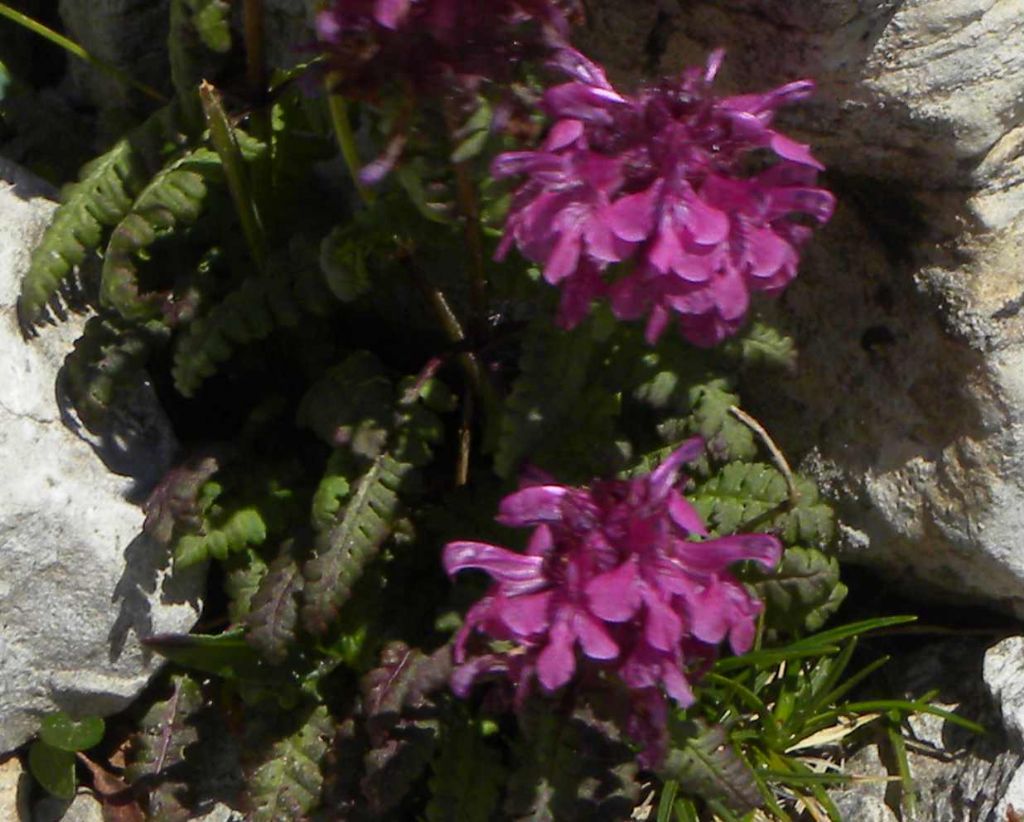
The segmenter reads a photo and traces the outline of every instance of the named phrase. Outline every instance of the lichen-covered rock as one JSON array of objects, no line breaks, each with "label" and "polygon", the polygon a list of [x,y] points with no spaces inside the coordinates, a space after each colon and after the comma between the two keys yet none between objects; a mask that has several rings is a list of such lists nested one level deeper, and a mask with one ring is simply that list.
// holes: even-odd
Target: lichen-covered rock
[{"label": "lichen-covered rock", "polygon": [[[142,511],[126,497],[140,493],[140,485],[159,475],[172,455],[173,437],[154,400],[141,403],[125,429],[113,432],[109,443],[88,442],[65,425],[55,394],[57,371],[83,324],[77,319],[45,330],[39,339],[26,343],[20,335],[14,307],[20,281],[33,246],[52,213],[53,203],[21,193],[31,188],[26,178],[15,186],[0,182],[0,452],[4,457],[4,470],[0,476],[0,753],[16,747],[36,732],[40,715],[59,709],[74,714],[109,714],[122,708],[141,691],[157,668],[137,639],[153,631],[188,631],[198,615],[203,572],[173,578],[167,575],[165,552],[141,537]],[[126,474],[112,474],[103,459]]]}]

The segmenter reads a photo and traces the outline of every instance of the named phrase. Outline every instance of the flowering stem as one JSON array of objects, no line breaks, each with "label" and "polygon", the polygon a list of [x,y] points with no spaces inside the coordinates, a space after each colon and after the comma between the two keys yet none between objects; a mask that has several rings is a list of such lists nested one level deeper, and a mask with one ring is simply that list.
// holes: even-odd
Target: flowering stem
[{"label": "flowering stem", "polygon": [[374,200],[373,192],[362,185],[359,180],[359,172],[362,165],[359,158],[354,134],[352,130],[348,114],[347,104],[343,96],[330,91],[333,81],[329,76],[327,80],[328,90],[327,98],[333,128],[341,153],[359,197],[365,205],[370,205]]},{"label": "flowering stem", "polygon": [[459,434],[459,449],[456,470],[455,485],[459,487],[467,484],[469,477],[469,467],[472,443],[473,392],[468,390],[464,392],[463,405],[463,411]]},{"label": "flowering stem", "polygon": [[799,503],[801,495],[796,485],[792,470],[781,450],[772,439],[764,427],[755,419],[736,406],[730,406],[729,411],[741,422],[757,434],[769,452],[776,466],[783,475],[787,485],[790,505],[795,508]]},{"label": "flowering stem", "polygon": [[247,79],[251,92],[261,98],[266,93],[264,47],[264,11],[263,0],[244,0],[243,12],[244,28],[244,38],[246,50],[247,67]]},{"label": "flowering stem", "polygon": [[[486,314],[486,294],[487,284],[483,241],[480,222],[479,207],[474,181],[468,161],[453,163],[458,207],[463,219],[463,227],[466,244],[470,254],[470,296],[473,312],[471,327],[474,332],[479,331]],[[455,134],[458,126],[453,104],[448,100],[443,108],[446,124],[452,145],[457,145]]]}]

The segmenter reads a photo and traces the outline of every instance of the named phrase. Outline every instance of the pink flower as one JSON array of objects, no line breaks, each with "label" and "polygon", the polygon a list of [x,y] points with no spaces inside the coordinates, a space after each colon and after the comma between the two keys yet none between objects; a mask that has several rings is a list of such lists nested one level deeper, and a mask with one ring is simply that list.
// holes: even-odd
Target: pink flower
[{"label": "pink flower", "polygon": [[[806,98],[814,88],[810,81],[798,81],[766,93],[717,98],[709,90],[724,53],[713,52],[704,71],[689,68],[677,80],[646,87],[629,97],[612,88],[600,67],[572,49],[561,50],[553,64],[571,80],[546,92],[542,107],[555,119],[546,142],[536,151],[505,153],[491,167],[495,177],[525,174],[528,178],[515,194],[498,256],[503,257],[514,243],[526,257],[543,265],[546,280],[563,288],[562,324],[573,326],[587,313],[581,307],[606,294],[620,320],[648,316],[647,337],[653,343],[674,316],[683,335],[697,345],[711,346],[737,330],[747,314],[751,292],[777,293],[796,276],[799,248],[811,234],[810,224],[824,224],[833,213],[834,196],[814,184],[821,165],[806,147],[771,128],[777,108]],[[630,263],[627,272],[612,283],[600,275],[615,263]],[[766,169],[748,173],[751,156],[759,152],[773,161]]]},{"label": "pink flower", "polygon": [[[750,649],[761,605],[728,570],[737,562],[751,559],[770,569],[779,561],[782,546],[774,536],[758,534],[709,539],[698,513],[675,487],[682,464],[699,456],[704,446],[700,438],[687,441],[652,473],[629,480],[603,480],[581,489],[550,483],[532,484],[503,499],[497,520],[503,524],[534,529],[525,553],[479,542],[452,542],[445,547],[443,561],[449,576],[466,569],[481,569],[494,580],[489,592],[471,608],[456,640],[454,690],[464,696],[479,676],[498,674],[512,680],[520,703],[536,680],[545,692],[556,691],[584,671],[614,673],[634,692],[636,703],[645,707],[630,722],[636,736],[649,745],[648,760],[656,760],[659,734],[644,724],[640,715],[657,715],[666,693],[682,707],[694,702],[690,683],[716,654],[717,647],[727,639],[736,654]],[[477,634],[511,645],[511,650],[470,652],[470,639]]]},{"label": "pink flower", "polygon": [[483,79],[506,77],[509,67],[528,56],[544,55],[551,44],[564,42],[569,18],[577,12],[577,0],[361,0],[336,0],[316,16],[316,32],[321,45],[326,49],[348,92],[371,97],[380,93],[383,86],[396,82],[410,84],[413,88],[448,91],[451,84],[471,84]]}]

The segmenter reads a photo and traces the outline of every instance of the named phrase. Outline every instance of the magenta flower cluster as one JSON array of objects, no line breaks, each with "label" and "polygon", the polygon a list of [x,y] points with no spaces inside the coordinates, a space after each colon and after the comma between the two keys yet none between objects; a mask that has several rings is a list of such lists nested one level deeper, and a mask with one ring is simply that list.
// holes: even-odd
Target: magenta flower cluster
[{"label": "magenta flower cluster", "polygon": [[[645,746],[644,761],[655,764],[664,752],[665,692],[682,707],[695,701],[689,682],[714,658],[718,645],[727,639],[736,654],[750,649],[761,604],[728,570],[734,563],[750,559],[771,570],[779,561],[782,546],[774,536],[757,534],[710,538],[698,513],[676,488],[682,464],[700,457],[704,445],[699,438],[686,442],[650,474],[627,480],[595,481],[589,488],[573,488],[549,482],[527,486],[503,499],[497,520],[505,525],[534,528],[525,554],[480,542],[452,542],[444,549],[444,564],[449,576],[466,569],[481,569],[494,580],[489,592],[470,609],[456,641],[453,691],[464,697],[479,677],[498,674],[514,681],[517,703],[526,698],[535,679],[546,693],[563,687],[578,675],[613,673],[629,688],[634,702],[628,731]],[[481,634],[492,640],[483,645],[470,639]],[[497,651],[494,641],[504,642],[505,648]]]},{"label": "magenta flower cluster", "polygon": [[562,49],[553,63],[570,81],[547,90],[542,105],[554,122],[540,150],[505,153],[496,158],[491,170],[496,177],[528,176],[514,195],[499,258],[515,244],[526,257],[542,265],[545,280],[562,288],[560,321],[568,328],[583,320],[596,298],[606,297],[618,319],[647,318],[647,338],[654,342],[674,316],[684,337],[700,346],[714,345],[739,328],[748,310],[751,292],[777,293],[795,277],[800,245],[833,214],[834,196],[816,185],[817,172],[823,168],[807,148],[771,127],[777,109],[810,96],[814,83],[804,79],[761,94],[715,97],[710,89],[724,52],[713,53],[704,69],[687,69],[678,79],[642,88],[635,96],[621,93],[610,84],[601,68],[573,49]]},{"label": "magenta flower cluster", "polygon": [[509,67],[528,57],[544,56],[552,45],[565,43],[570,17],[578,4],[575,0],[383,0],[336,0],[316,16],[317,37],[339,71],[346,90],[364,96],[379,94],[382,87],[399,81],[419,90],[448,91],[450,84],[467,85],[483,79],[498,79],[507,76]]}]

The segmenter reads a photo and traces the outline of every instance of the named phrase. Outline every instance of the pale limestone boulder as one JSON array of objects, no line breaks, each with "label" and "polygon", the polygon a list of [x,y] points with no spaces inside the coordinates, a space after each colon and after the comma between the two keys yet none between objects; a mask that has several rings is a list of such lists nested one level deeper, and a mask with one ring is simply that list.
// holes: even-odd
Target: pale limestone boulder
[{"label": "pale limestone boulder", "polygon": [[[29,344],[22,339],[15,314],[15,298],[31,252],[54,208],[51,201],[24,194],[31,186],[24,178],[16,187],[0,182],[0,447],[5,469],[0,475],[0,753],[15,748],[36,732],[41,714],[60,709],[75,714],[109,714],[125,707],[143,688],[160,665],[139,645],[139,638],[153,632],[188,632],[198,616],[203,572],[170,578],[164,551],[140,536],[143,514],[134,499],[166,468],[175,446],[168,424],[151,397],[126,413],[124,423],[103,442],[90,442],[64,424],[55,389],[58,370],[83,324],[79,318],[46,330]],[[111,473],[109,463],[123,474]]]}]

